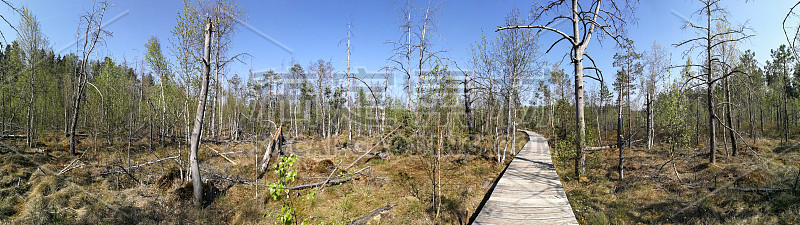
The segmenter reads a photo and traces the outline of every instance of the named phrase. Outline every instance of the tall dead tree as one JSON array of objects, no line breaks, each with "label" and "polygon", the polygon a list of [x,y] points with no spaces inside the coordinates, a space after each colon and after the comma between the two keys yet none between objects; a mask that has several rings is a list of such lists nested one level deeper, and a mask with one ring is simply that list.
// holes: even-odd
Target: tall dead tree
[{"label": "tall dead tree", "polygon": [[746,33],[746,27],[740,26],[733,28],[727,26],[721,29],[715,29],[712,27],[715,23],[727,21],[725,9],[719,6],[720,0],[700,0],[702,7],[693,14],[704,19],[705,24],[697,24],[687,21],[685,28],[691,28],[699,31],[702,36],[696,37],[673,45],[677,47],[688,45],[692,46],[683,54],[686,56],[697,50],[702,50],[701,55],[705,56],[704,64],[695,65],[684,65],[690,67],[700,67],[702,70],[702,74],[690,77],[686,82],[697,80],[701,81],[700,85],[706,85],[706,106],[708,113],[709,129],[709,163],[716,163],[715,145],[716,145],[715,135],[716,131],[715,126],[715,120],[718,120],[715,110],[714,95],[714,89],[716,82],[740,71],[734,70],[716,77],[714,75],[714,68],[716,64],[726,64],[713,54],[717,48],[726,43],[733,42],[737,42],[754,36]]},{"label": "tall dead tree", "polygon": [[110,36],[111,33],[103,29],[103,18],[108,5],[106,1],[93,4],[93,11],[81,16],[81,24],[86,25],[79,28],[81,35],[77,46],[81,52],[75,87],[75,91],[73,97],[73,114],[71,121],[69,136],[70,140],[70,154],[75,155],[76,142],[75,137],[76,130],[80,113],[81,104],[89,78],[90,68],[89,58],[92,53],[99,42],[102,41],[104,36]]},{"label": "tall dead tree", "polygon": [[209,18],[204,30],[205,34],[202,67],[202,79],[199,104],[197,110],[193,129],[190,140],[190,167],[193,189],[193,201],[195,206],[200,206],[203,193],[203,185],[201,179],[197,157],[197,154],[200,143],[200,135],[202,131],[207,100],[210,75],[210,51],[211,33],[214,26],[211,20]]},{"label": "tall dead tree", "polygon": [[[569,56],[574,67],[575,84],[576,130],[575,142],[576,146],[575,175],[580,176],[585,175],[585,158],[584,145],[585,133],[584,108],[584,76],[601,81],[601,72],[594,64],[594,60],[585,52],[592,38],[596,31],[600,37],[607,37],[622,45],[624,31],[624,27],[627,23],[628,18],[632,17],[634,3],[627,0],[594,0],[584,1],[574,0],[570,1],[560,0],[551,0],[542,5],[537,3],[534,7],[534,23],[539,25],[519,25],[500,27],[496,30],[529,28],[538,30],[534,36],[543,31],[549,31],[561,36],[547,51],[549,52],[555,45],[564,40],[568,41],[570,48]],[[554,27],[562,21],[569,22],[571,27],[571,35]],[[594,77],[585,75],[583,71],[588,69],[595,71],[598,76]],[[594,66],[583,66],[585,56]]]},{"label": "tall dead tree", "polygon": [[[399,41],[389,43],[395,45],[394,55],[388,59],[396,64],[394,69],[403,73],[406,80],[405,90],[406,88],[406,108],[411,110],[412,104],[413,89],[412,70],[412,57],[417,46],[412,43],[413,29],[413,25],[412,14],[414,10],[411,0],[408,0],[404,6],[397,6],[401,14],[403,23],[398,27],[403,33]],[[348,38],[350,32],[348,27]]]},{"label": "tall dead tree", "polygon": [[[347,97],[347,110],[348,132],[348,144],[351,144],[352,140],[352,110],[353,104],[352,106],[352,101],[353,81],[348,80]],[[348,18],[347,31],[346,48],[347,54],[347,68],[345,77],[353,75],[350,74],[351,66],[351,53],[352,47],[351,43],[352,35],[352,18]]]},{"label": "tall dead tree", "polygon": [[617,120],[617,143],[619,154],[619,159],[618,168],[619,178],[621,181],[624,177],[624,147],[623,128],[623,91],[627,85],[625,76],[627,76],[623,70],[619,70],[616,75],[617,75],[616,81],[614,85],[617,90],[617,107],[618,111]]},{"label": "tall dead tree", "polygon": [[655,97],[658,92],[658,82],[662,79],[668,76],[668,69],[670,65],[669,54],[658,43],[654,41],[650,51],[647,52],[645,56],[646,65],[648,72],[644,82],[644,89],[646,98],[645,102],[646,108],[646,149],[651,149],[654,143],[654,105]]}]

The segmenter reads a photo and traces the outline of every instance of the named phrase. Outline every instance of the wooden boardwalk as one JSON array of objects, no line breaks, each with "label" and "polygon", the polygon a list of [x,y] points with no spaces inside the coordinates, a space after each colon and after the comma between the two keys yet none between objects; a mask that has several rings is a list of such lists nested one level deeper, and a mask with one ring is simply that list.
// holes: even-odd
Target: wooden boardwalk
[{"label": "wooden boardwalk", "polygon": [[475,219],[473,224],[578,224],[552,162],[549,147],[545,138],[531,131],[522,131],[528,134],[529,140],[518,154],[513,159],[490,192],[488,198]]}]

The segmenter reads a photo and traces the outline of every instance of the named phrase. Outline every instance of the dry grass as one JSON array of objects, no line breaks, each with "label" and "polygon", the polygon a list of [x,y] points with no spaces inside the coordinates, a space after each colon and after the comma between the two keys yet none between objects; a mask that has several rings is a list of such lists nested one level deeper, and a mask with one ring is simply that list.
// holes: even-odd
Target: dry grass
[{"label": "dry grass", "polygon": [[795,224],[800,222],[800,194],[790,191],[750,192],[741,188],[791,188],[798,171],[798,163],[800,159],[800,149],[795,141],[783,145],[774,140],[758,140],[752,151],[740,145],[740,156],[727,156],[720,145],[716,164],[707,163],[707,149],[692,149],[676,150],[674,160],[670,156],[670,149],[663,145],[650,150],[640,148],[626,149],[626,178],[620,181],[617,174],[618,154],[617,148],[587,154],[588,182],[576,181],[572,172],[573,164],[568,160],[556,164],[567,194],[581,224],[637,224],[641,223],[718,224]]},{"label": "dry grass", "polygon": [[[255,160],[262,158],[264,143],[233,143],[207,146],[221,152],[247,151],[228,155],[237,165],[229,162],[205,147],[200,149],[199,156],[204,177],[210,180],[205,186],[207,192],[212,192],[204,209],[195,209],[191,204],[191,187],[182,182],[178,162],[167,160],[123,173],[118,169],[176,155],[181,148],[182,158],[186,158],[186,145],[170,144],[163,147],[157,146],[153,152],[148,151],[149,140],[140,140],[127,149],[127,143],[107,146],[104,140],[87,138],[80,142],[80,149],[87,151],[76,164],[84,164],[61,175],[56,175],[76,157],[66,154],[65,139],[54,135],[40,146],[46,153],[20,147],[21,143],[9,141],[0,146],[0,223],[29,224],[151,224],[155,223],[240,224],[271,224],[275,222],[270,216],[280,211],[281,202],[268,199],[269,192],[264,185],[278,179],[276,174],[269,172],[256,182]],[[434,161],[432,155],[392,155],[388,160],[374,159],[364,160],[346,171],[339,171],[334,174],[351,173],[366,166],[371,167],[352,181],[341,185],[327,187],[310,199],[301,198],[311,190],[297,191],[289,200],[300,218],[312,223],[343,224],[361,216],[374,209],[389,204],[395,207],[372,220],[381,224],[431,224],[435,218],[435,208],[431,202],[433,195],[431,167]],[[438,223],[453,224],[465,224],[502,168],[490,152],[489,159],[449,151],[442,158],[442,202]],[[344,136],[326,139],[302,139],[291,145],[287,152],[298,155],[298,159],[293,168],[299,170],[298,179],[288,186],[321,181],[331,173],[330,169],[341,161],[341,167],[346,166],[372,146],[376,140],[371,138],[358,138],[349,149],[341,148]],[[226,181],[219,176],[230,179],[260,184],[249,185]],[[518,150],[525,142],[525,135],[518,135]],[[385,152],[386,148],[382,146],[375,150]],[[261,153],[253,154],[256,146]]]}]

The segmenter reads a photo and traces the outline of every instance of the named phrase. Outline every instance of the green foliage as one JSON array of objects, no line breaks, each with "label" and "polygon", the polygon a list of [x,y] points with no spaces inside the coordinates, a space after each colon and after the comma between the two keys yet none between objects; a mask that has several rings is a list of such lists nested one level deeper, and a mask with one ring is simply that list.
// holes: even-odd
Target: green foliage
[{"label": "green foliage", "polygon": [[[293,206],[292,201],[286,201],[291,199],[290,189],[285,189],[286,184],[293,182],[296,178],[298,170],[290,170],[296,161],[297,157],[295,156],[282,156],[274,171],[279,176],[278,181],[269,184],[270,197],[274,200],[283,202],[280,212],[272,217],[280,221],[285,225],[291,225],[296,219],[296,210]],[[315,190],[305,195],[304,199],[309,200],[313,199],[315,196]],[[272,214],[265,214],[262,216],[266,217]],[[305,224],[305,218],[301,224]]]},{"label": "green foliage", "polygon": [[689,130],[687,127],[687,117],[685,115],[689,110],[687,106],[687,103],[684,98],[684,94],[680,88],[675,85],[672,85],[665,91],[659,94],[655,103],[656,109],[654,118],[655,128],[657,129],[656,133],[669,143],[678,147],[686,147],[689,143],[691,139]]},{"label": "green foliage", "polygon": [[293,165],[296,160],[296,157],[291,157],[283,156],[280,161],[276,166],[274,172],[279,175],[279,179],[277,182],[269,184],[269,188],[271,197],[275,200],[282,200],[289,197],[290,190],[284,188],[286,184],[294,181],[297,174],[297,170],[289,170]]},{"label": "green foliage", "polygon": [[414,146],[409,137],[413,137],[414,133],[417,128],[412,112],[398,103],[394,105],[388,110],[387,117],[395,121],[400,128],[393,135],[389,140],[390,144],[389,150],[395,154],[400,154],[415,153],[413,148]]},{"label": "green foliage", "polygon": [[563,165],[574,163],[574,158],[576,155],[576,149],[572,139],[563,139],[556,142],[554,148],[557,154],[555,160],[558,164]]}]

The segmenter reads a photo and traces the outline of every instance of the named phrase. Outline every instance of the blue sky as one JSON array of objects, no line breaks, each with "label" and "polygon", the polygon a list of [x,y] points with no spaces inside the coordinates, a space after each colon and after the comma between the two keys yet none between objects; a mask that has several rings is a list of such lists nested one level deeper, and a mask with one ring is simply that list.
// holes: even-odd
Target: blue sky
[{"label": "blue sky", "polygon": [[[292,59],[304,66],[318,59],[331,60],[336,70],[344,70],[346,55],[344,42],[348,17],[352,16],[353,26],[352,67],[362,67],[369,71],[376,71],[387,64],[386,58],[392,55],[393,46],[385,42],[399,40],[401,33],[398,27],[400,20],[399,12],[392,1],[240,1],[247,14],[247,24],[273,38],[294,51],[292,55],[244,26],[236,36],[231,53],[249,53],[252,57],[243,58],[246,64],[238,63],[231,65],[228,77],[235,73],[245,77],[248,70],[261,71],[268,69],[284,70]],[[438,34],[433,41],[435,48],[447,51],[446,56],[464,65],[469,61],[471,43],[476,43],[484,33],[491,41],[495,34],[494,29],[503,23],[505,17],[515,6],[524,14],[528,14],[533,1],[504,1],[450,0],[442,4],[438,16]],[[150,36],[157,36],[166,48],[171,30],[176,23],[175,16],[182,11],[183,2],[179,1],[112,1],[112,7],[106,16],[110,19],[123,13],[129,13],[107,27],[114,34],[95,57],[109,56],[120,61],[126,59],[130,62],[141,60],[145,43]],[[684,0],[642,0],[636,12],[638,23],[630,27],[630,37],[635,40],[638,50],[646,50],[656,41],[673,53],[673,64],[683,64],[682,49],[676,49],[670,45],[692,37],[696,31],[680,29],[684,23],[676,14],[690,17],[699,6],[697,2]],[[724,2],[731,14],[729,19],[735,24],[747,22],[757,36],[739,44],[740,49],[754,49],[758,60],[762,63],[769,58],[769,51],[786,42],[781,27],[782,18],[793,2],[788,0],[774,1],[759,1],[729,0]],[[75,39],[79,16],[91,7],[91,1],[12,1],[17,6],[28,5],[41,22],[43,31],[50,39],[51,47],[56,50],[68,47],[66,51],[75,51],[69,44]],[[612,56],[616,50],[610,42],[600,45],[594,41],[587,50],[605,73],[607,81],[613,78]],[[560,60],[569,47],[561,44],[545,57],[551,64]],[[19,18],[6,7],[0,7],[0,13],[15,24]],[[3,24],[0,28],[10,41],[16,37],[13,30]],[[540,39],[543,45],[556,39],[556,34],[546,34]],[[417,6],[423,6],[428,1],[417,1]],[[561,68],[571,68],[564,61]],[[590,89],[594,86],[591,81],[587,85]],[[164,49],[165,53],[171,54],[168,49]]]}]

